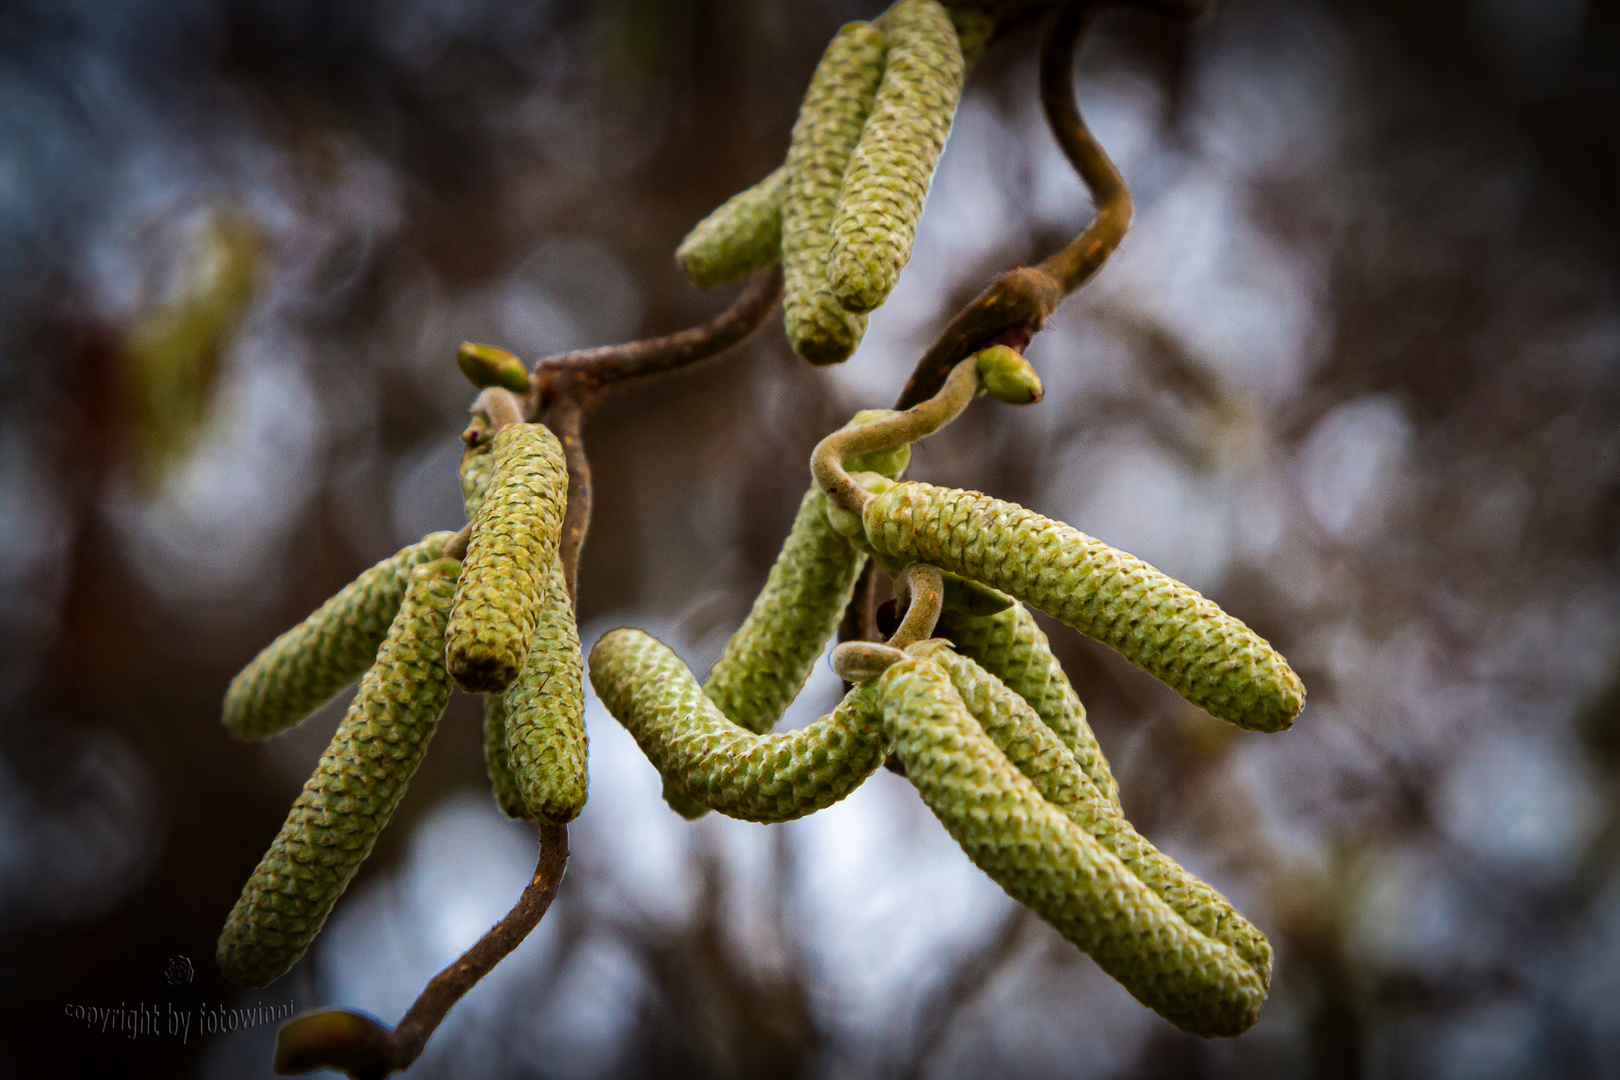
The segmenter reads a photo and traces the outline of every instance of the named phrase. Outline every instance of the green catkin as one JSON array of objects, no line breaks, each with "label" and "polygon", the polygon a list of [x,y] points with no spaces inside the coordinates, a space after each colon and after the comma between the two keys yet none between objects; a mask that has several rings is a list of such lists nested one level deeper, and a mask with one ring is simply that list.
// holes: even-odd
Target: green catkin
[{"label": "green catkin", "polygon": [[232,680],[224,700],[222,721],[229,732],[240,740],[258,740],[297,724],[364,673],[372,663],[404,596],[411,569],[438,558],[452,533],[433,533],[368,569],[298,625],[280,635]]},{"label": "green catkin", "polygon": [[[508,817],[526,819],[529,815],[516,779],[511,772],[506,741],[506,717],[503,693],[484,694],[484,727],[486,768],[497,804]],[[493,468],[492,446],[488,439],[467,447],[463,454],[459,472],[467,521],[474,520],[485,496]]]},{"label": "green catkin", "polygon": [[484,736],[486,769],[497,804],[509,818],[529,819],[530,813],[511,766],[506,734],[507,724],[504,693],[484,694]]},{"label": "green catkin", "polygon": [[864,129],[851,155],[833,220],[827,264],[830,289],[844,309],[861,314],[873,310],[887,299],[909,257],[927,189],[961,95],[965,71],[963,56],[950,16],[936,0],[899,0],[882,18],[887,47],[885,70]]},{"label": "green catkin", "polygon": [[731,198],[697,224],[676,249],[677,262],[695,287],[706,288],[739,279],[780,259],[782,236],[782,206],[787,186],[787,166],[780,166],[763,180]]},{"label": "green catkin", "polygon": [[587,738],[584,722],[581,648],[560,559],[554,555],[533,646],[519,675],[504,694],[505,736],[509,767],[517,782],[528,816],[540,821],[563,824],[578,816],[585,804],[587,791]]},{"label": "green catkin", "polygon": [[460,482],[467,520],[474,521],[485,497],[493,469],[494,459],[491,444],[487,441],[479,445],[466,448],[463,453],[459,469]]},{"label": "green catkin", "polygon": [[1085,709],[1050,647],[1049,640],[1024,605],[1015,603],[1000,613],[974,617],[946,606],[934,633],[950,640],[961,654],[975,661],[1028,703],[1046,726],[1051,729],[1116,812],[1120,809],[1118,785],[1086,719]]},{"label": "green catkin", "polygon": [[248,881],[217,943],[217,961],[228,979],[243,987],[262,987],[280,976],[303,954],[392,815],[424,753],[448,699],[451,684],[444,665],[445,628],[460,562],[445,558],[413,569],[399,610],[338,731],[291,810],[282,829]]},{"label": "green catkin", "polygon": [[926,562],[1006,592],[1110,647],[1216,717],[1248,729],[1269,732],[1287,729],[1304,704],[1304,687],[1285,660],[1263,638],[1195,590],[1133,557],[1054,520],[979,493],[905,482],[871,498],[863,510],[863,527],[873,548],[893,558]]},{"label": "green catkin", "polygon": [[621,628],[601,637],[589,656],[590,683],[610,713],[623,724],[658,771],[701,804],[728,816],[759,822],[780,822],[802,817],[843,799],[883,763],[886,753],[883,726],[870,689],[851,690],[835,711],[801,729],[777,734],[755,734],[729,721],[708,697],[682,661],[662,643],[640,631]]},{"label": "green catkin", "polygon": [[[758,734],[772,729],[798,694],[836,628],[867,557],[828,524],[826,496],[813,486],[803,499],[790,532],[744,623],[731,637],[704,684],[705,693],[733,723]],[[910,462],[909,446],[853,458],[854,467],[897,479]],[[889,410],[863,410],[844,426],[845,430],[893,415]]]},{"label": "green catkin", "polygon": [[554,435],[541,424],[511,424],[501,429],[493,439],[492,473],[486,495],[473,523],[465,563],[449,622],[447,660],[452,677],[468,692],[501,692],[515,680],[527,657],[541,614],[542,600],[556,551],[567,492],[567,474],[561,447]]},{"label": "green catkin", "polygon": [[934,639],[909,650],[911,655],[929,658],[945,668],[957,692],[981,726],[1013,764],[1030,779],[1043,798],[1060,809],[1123,862],[1126,867],[1173,908],[1194,929],[1231,947],[1268,987],[1273,953],[1264,935],[1213,888],[1189,873],[1142,837],[1122,816],[1116,803],[1107,799],[1062,743],[1022,697],[974,661],[953,651],[944,640]]},{"label": "green catkin", "polygon": [[1264,980],[1232,947],[1196,930],[1100,842],[1041,794],[979,725],[939,663],[910,656],[889,668],[872,686],[880,696],[886,732],[922,799],[980,869],[1089,955],[1137,999],[1184,1030],[1208,1037],[1237,1035],[1254,1024],[1267,993]]},{"label": "green catkin", "polygon": [[982,9],[954,6],[949,8],[949,16],[956,32],[965,67],[972,68],[984,52],[995,32],[996,24],[994,17]]},{"label": "green catkin", "polygon": [[866,317],[846,311],[829,289],[826,264],[832,240],[830,230],[851,152],[859,139],[883,73],[885,46],[884,33],[867,23],[855,22],[842,27],[817,66],[794,127],[787,159],[787,195],[783,206],[781,247],[784,276],[784,316],[787,335],[795,351],[811,363],[821,365],[842,362],[853,352],[865,330]]}]

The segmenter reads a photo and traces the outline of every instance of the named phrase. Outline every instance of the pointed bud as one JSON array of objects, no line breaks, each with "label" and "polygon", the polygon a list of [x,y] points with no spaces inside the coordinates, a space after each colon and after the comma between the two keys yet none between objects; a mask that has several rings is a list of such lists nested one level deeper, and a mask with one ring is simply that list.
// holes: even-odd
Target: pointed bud
[{"label": "pointed bud", "polygon": [[989,395],[1008,404],[1023,405],[1039,402],[1044,397],[1044,389],[1038,375],[1024,356],[1006,345],[993,345],[976,354],[976,364],[982,386]]},{"label": "pointed bud", "polygon": [[458,349],[457,362],[464,375],[478,388],[500,387],[518,394],[526,393],[529,387],[529,376],[521,360],[513,353],[495,346],[464,342]]}]

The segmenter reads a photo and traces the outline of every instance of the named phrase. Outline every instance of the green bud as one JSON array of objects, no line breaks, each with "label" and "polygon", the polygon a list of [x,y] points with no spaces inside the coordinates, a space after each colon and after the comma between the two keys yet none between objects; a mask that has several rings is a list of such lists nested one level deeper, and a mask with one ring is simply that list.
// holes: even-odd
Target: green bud
[{"label": "green bud", "polygon": [[1038,374],[1023,355],[1005,345],[993,345],[976,354],[976,365],[982,385],[987,393],[998,400],[1012,405],[1024,405],[1039,402],[1044,397],[1044,389]]},{"label": "green bud", "polygon": [[457,352],[457,362],[463,373],[475,387],[500,387],[517,394],[528,392],[530,380],[522,361],[514,354],[504,349],[494,346],[463,342]]}]

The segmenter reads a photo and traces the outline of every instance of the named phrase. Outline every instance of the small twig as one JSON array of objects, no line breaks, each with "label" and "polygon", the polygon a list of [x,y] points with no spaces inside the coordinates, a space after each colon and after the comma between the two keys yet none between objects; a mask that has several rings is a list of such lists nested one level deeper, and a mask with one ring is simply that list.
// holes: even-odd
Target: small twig
[{"label": "small twig", "polygon": [[730,308],[705,324],[662,337],[566,353],[540,361],[535,367],[523,408],[525,416],[543,421],[563,443],[569,478],[569,493],[559,550],[569,594],[577,609],[579,564],[591,517],[593,497],[589,464],[581,435],[586,416],[609,388],[625,382],[675,370],[719,355],[749,337],[767,318],[781,295],[782,277],[779,264],[754,273]]},{"label": "small twig", "polygon": [[1040,76],[1042,102],[1048,123],[1059,144],[1092,193],[1097,216],[1077,239],[1036,266],[1016,268],[1001,275],[955,316],[940,337],[919,362],[895,407],[906,409],[932,396],[957,362],[992,344],[1008,344],[1020,351],[1064,298],[1096,273],[1124,235],[1133,214],[1130,197],[1121,175],[1083,122],[1076,98],[1074,63],[1080,40],[1098,5],[1082,1],[1067,6],[1057,18],[1043,46]]},{"label": "small twig", "polygon": [[943,608],[944,596],[943,576],[937,568],[925,563],[912,563],[903,570],[898,581],[901,596],[907,605],[902,622],[888,641],[889,646],[902,649],[932,636]]},{"label": "small twig", "polygon": [[540,854],[534,876],[515,907],[456,962],[433,978],[392,1032],[368,1018],[347,1010],[325,1010],[298,1017],[284,1025],[278,1034],[274,1068],[280,1074],[308,1072],[318,1068],[338,1068],[358,1080],[376,1080],[409,1067],[419,1057],[427,1041],[453,1005],[527,937],[550,907],[565,872],[569,855],[566,825],[543,823],[539,827]]},{"label": "small twig", "polygon": [[564,452],[569,484],[567,503],[559,541],[559,552],[567,590],[577,612],[577,579],[580,556],[591,520],[593,496],[590,466],[582,440],[584,410],[577,398],[570,396],[557,399],[549,404],[542,416],[542,421],[561,442]]},{"label": "small twig", "polygon": [[[765,319],[782,293],[782,273],[779,263],[754,273],[732,306],[705,324],[662,337],[570,352],[543,360],[535,366],[531,397],[559,394],[582,396],[625,381],[670,371],[715,356],[746,339]],[[531,416],[540,410],[531,407]]]}]

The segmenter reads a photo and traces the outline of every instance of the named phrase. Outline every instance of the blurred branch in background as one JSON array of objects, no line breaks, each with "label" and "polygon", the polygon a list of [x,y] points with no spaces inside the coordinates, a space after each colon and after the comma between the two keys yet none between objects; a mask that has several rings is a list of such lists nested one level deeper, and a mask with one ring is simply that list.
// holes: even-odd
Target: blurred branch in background
[{"label": "blurred branch in background", "polygon": [[[1225,736],[1102,651],[1048,625],[1145,833],[1248,909],[1278,945],[1277,984],[1263,1024],[1221,1050],[1176,1035],[1079,960],[1062,960],[1039,925],[915,1069],[933,1076],[1607,1075],[1619,1059],[1620,884],[1611,855],[1619,795],[1602,719],[1620,664],[1620,369],[1614,15],[1601,5],[1234,3],[1186,32],[1123,10],[1099,22],[1080,59],[1080,101],[1136,196],[1136,224],[1108,266],[1030,345],[1048,400],[994,430],[969,416],[918,454],[917,476],[1003,494],[1115,542],[1214,595],[1300,663],[1313,703],[1285,745]],[[667,256],[692,221],[778,164],[815,53],[839,24],[880,4],[397,4],[373,10],[228,2],[104,11],[15,6],[0,37],[0,200],[3,360],[0,370],[0,908],[6,913],[4,1067],[28,1072],[44,1032],[84,1071],[242,1076],[264,1068],[274,1031],[130,1038],[64,1017],[63,1005],[227,1006],[345,1000],[388,1020],[500,915],[531,874],[533,851],[485,801],[477,711],[459,698],[397,818],[316,953],[270,994],[235,996],[205,965],[219,921],[338,717],[260,747],[235,746],[217,728],[219,693],[244,658],[387,550],[460,519],[450,451],[468,395],[447,359],[465,337],[544,356],[691,327],[725,306],[689,290]],[[778,831],[720,822],[677,827],[629,742],[592,704],[592,804],[576,826],[569,880],[539,930],[455,1010],[411,1075],[685,1075],[878,1074],[932,1025],[925,1004],[1007,917],[899,783],[880,773],[845,807]],[[586,425],[599,504],[581,591],[588,631],[654,623],[699,671],[746,608],[793,513],[811,445],[855,408],[890,401],[945,320],[1006,266],[1037,261],[1085,226],[1084,193],[1032,107],[1039,42],[1018,29],[973,72],[907,271],[855,358],[834,374],[802,371],[774,330],[748,345],[747,360],[626,397]],[[252,295],[225,347],[195,449],[146,497],[114,477],[138,470],[96,434],[112,416],[84,386],[105,386],[138,310],[135,267],[168,265],[143,224],[172,207],[232,207],[258,229]],[[696,1055],[688,1009],[717,999],[712,1041]],[[801,719],[831,704],[838,680],[818,670]],[[196,982],[171,987],[162,972],[176,954],[196,960]]]}]

